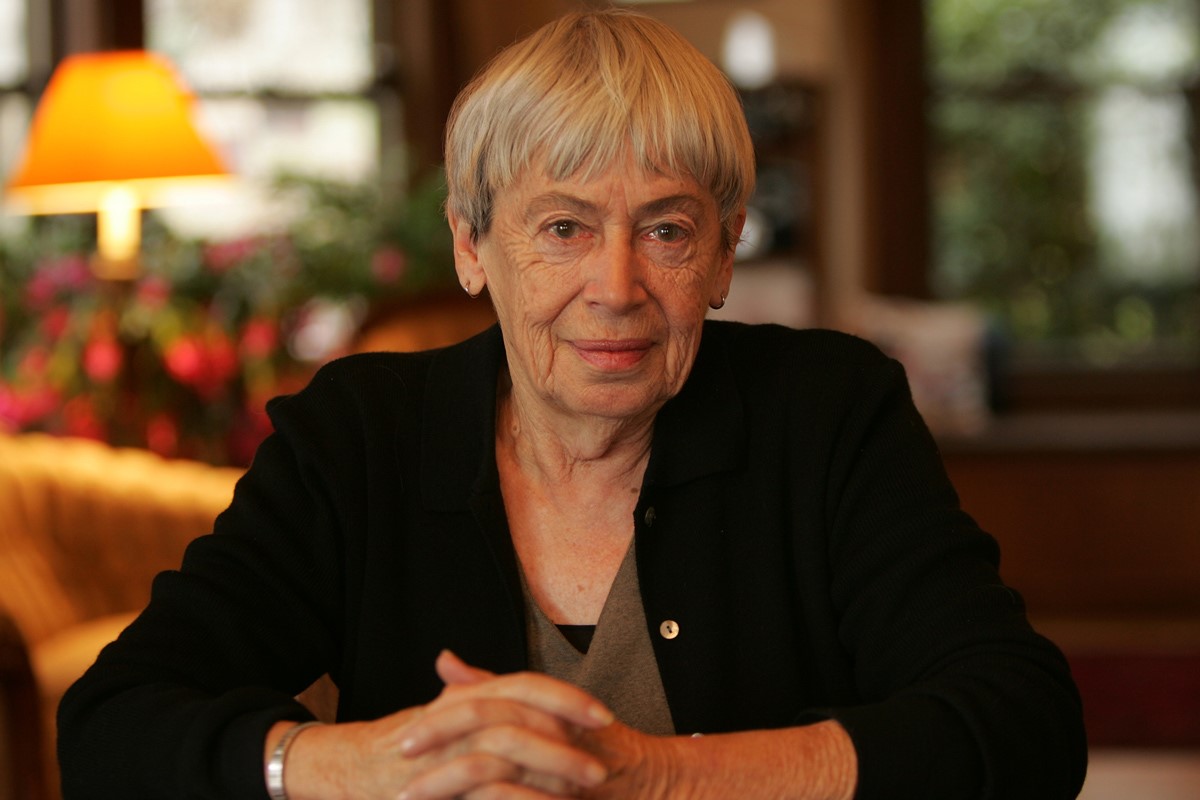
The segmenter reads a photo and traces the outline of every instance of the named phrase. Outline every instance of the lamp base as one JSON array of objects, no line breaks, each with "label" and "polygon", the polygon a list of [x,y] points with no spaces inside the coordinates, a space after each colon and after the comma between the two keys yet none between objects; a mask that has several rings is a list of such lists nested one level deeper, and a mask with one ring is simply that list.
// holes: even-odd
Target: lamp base
[{"label": "lamp base", "polygon": [[93,275],[100,280],[109,281],[132,281],[140,275],[141,269],[140,257],[135,256],[128,258],[116,259],[104,256],[99,253],[94,253],[90,260],[90,265]]}]

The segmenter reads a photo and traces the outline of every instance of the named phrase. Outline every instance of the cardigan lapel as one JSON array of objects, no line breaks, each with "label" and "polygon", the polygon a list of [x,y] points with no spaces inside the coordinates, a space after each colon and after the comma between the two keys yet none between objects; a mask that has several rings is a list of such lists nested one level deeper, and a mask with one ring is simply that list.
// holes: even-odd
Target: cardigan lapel
[{"label": "cardigan lapel", "polygon": [[705,323],[702,343],[687,382],[678,395],[665,404],[656,418],[651,457],[645,480],[645,486],[667,486],[680,485],[705,476],[734,469],[744,462],[746,437],[743,404],[726,343],[725,328],[720,323]]},{"label": "cardigan lapel", "polygon": [[451,512],[465,509],[472,494],[487,477],[489,460],[494,473],[494,431],[497,376],[504,361],[503,341],[497,325],[460,344],[436,352],[429,371],[422,413],[424,424],[421,436],[421,496],[427,507],[433,510]]}]

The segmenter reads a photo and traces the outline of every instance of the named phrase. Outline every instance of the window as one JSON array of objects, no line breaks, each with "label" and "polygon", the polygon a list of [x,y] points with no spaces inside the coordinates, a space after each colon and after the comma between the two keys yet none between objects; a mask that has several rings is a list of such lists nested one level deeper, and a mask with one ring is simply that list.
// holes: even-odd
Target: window
[{"label": "window", "polygon": [[236,214],[164,212],[174,225],[200,235],[227,236],[259,231],[280,219],[279,212],[261,194],[268,180],[279,171],[302,170],[306,174],[355,183],[377,178],[381,163],[381,111],[379,98],[371,95],[376,83],[371,0],[265,0],[226,2],[207,0],[145,0],[146,45],[170,58],[200,98],[200,122],[228,159],[230,169],[247,182]]},{"label": "window", "polygon": [[28,27],[26,0],[0,0],[0,174],[7,175],[16,159],[29,122],[30,105],[26,87],[29,75],[29,51],[25,33]]},{"label": "window", "polygon": [[971,300],[989,311],[1013,343],[1016,360],[1028,366],[1071,365],[1101,368],[1193,366],[1200,362],[1200,241],[1196,120],[1200,119],[1200,18],[1192,0],[925,0],[930,106],[934,265],[930,287],[939,297]]}]

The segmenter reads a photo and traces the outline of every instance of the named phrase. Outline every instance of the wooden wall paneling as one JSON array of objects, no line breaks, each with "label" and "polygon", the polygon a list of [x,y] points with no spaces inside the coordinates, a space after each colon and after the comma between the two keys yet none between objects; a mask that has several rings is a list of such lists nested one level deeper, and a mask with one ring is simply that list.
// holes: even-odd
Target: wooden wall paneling
[{"label": "wooden wall paneling", "polygon": [[1001,542],[1003,575],[1025,598],[1034,617],[1081,620],[1191,620],[1200,626],[1200,452],[1042,452],[1026,451],[1007,453],[950,453],[944,459],[966,510]]}]

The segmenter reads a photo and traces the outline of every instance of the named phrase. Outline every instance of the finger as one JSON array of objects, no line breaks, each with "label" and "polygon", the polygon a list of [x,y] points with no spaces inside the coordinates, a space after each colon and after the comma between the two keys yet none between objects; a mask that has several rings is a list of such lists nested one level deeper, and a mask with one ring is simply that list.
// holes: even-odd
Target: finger
[{"label": "finger", "polygon": [[[602,783],[608,776],[608,771],[599,758],[564,741],[542,737],[527,729],[494,727],[469,738],[476,751],[492,754],[520,767],[522,776],[541,776],[562,780],[578,786],[590,787]],[[530,781],[522,780],[528,785]]]},{"label": "finger", "polygon": [[491,784],[502,783],[518,783],[543,790],[553,789],[556,794],[573,794],[576,787],[593,787],[607,779],[607,771],[595,757],[560,742],[543,739],[521,729],[492,728],[451,749],[469,746],[469,751],[456,754],[424,771],[410,781],[406,789],[407,795],[415,799],[454,796]]},{"label": "finger", "polygon": [[[432,746],[418,754],[429,764],[428,775],[438,776],[443,782],[431,784],[438,789],[448,785],[444,781],[460,776],[453,768],[456,763],[468,764],[468,769],[480,769],[468,760],[483,755],[511,765],[521,774],[540,776],[553,782],[555,786],[594,787],[606,780],[608,772],[600,757],[575,746],[574,742],[566,740],[558,729],[549,737],[527,727],[501,726],[497,725],[460,738],[450,740],[450,744],[438,747]],[[507,773],[484,775],[489,780],[511,780]],[[416,786],[425,788],[427,778],[423,777]],[[468,771],[468,780],[477,774]],[[454,787],[461,790],[461,784],[453,783]],[[528,785],[536,781],[522,781]]]},{"label": "finger", "polygon": [[435,666],[438,676],[447,684],[466,684],[477,683],[496,676],[492,672],[469,665],[450,650],[442,650],[435,662]]},{"label": "finger", "polygon": [[509,700],[524,704],[587,729],[599,728],[610,724],[615,718],[605,705],[578,687],[543,674],[531,672],[521,672],[494,677],[468,685],[448,685],[443,693],[432,705],[442,705],[463,700],[470,697],[489,697]]},{"label": "finger", "polygon": [[411,724],[399,732],[401,753],[411,758],[492,727],[513,727],[527,729],[546,738],[565,741],[568,736],[565,721],[527,705],[509,700],[483,697],[466,699],[450,704],[429,706],[419,717],[419,724]]},{"label": "finger", "polygon": [[516,781],[521,777],[519,767],[496,756],[485,753],[473,753],[432,767],[410,780],[398,796],[398,800],[436,800],[459,797],[473,790],[490,784]]},{"label": "finger", "polygon": [[447,745],[454,740],[496,725],[503,725],[528,728],[552,738],[565,739],[572,730],[588,730],[602,727],[602,722],[586,713],[559,710],[565,717],[537,706],[503,697],[479,697],[475,698],[460,698],[451,703],[434,702],[392,731],[388,739],[407,757],[416,757],[432,748]]},{"label": "finger", "polygon": [[570,787],[563,787],[556,789],[552,787],[547,787],[543,790],[520,784],[500,783],[484,786],[470,791],[462,795],[463,800],[552,800],[565,797],[581,797],[579,793]]}]

